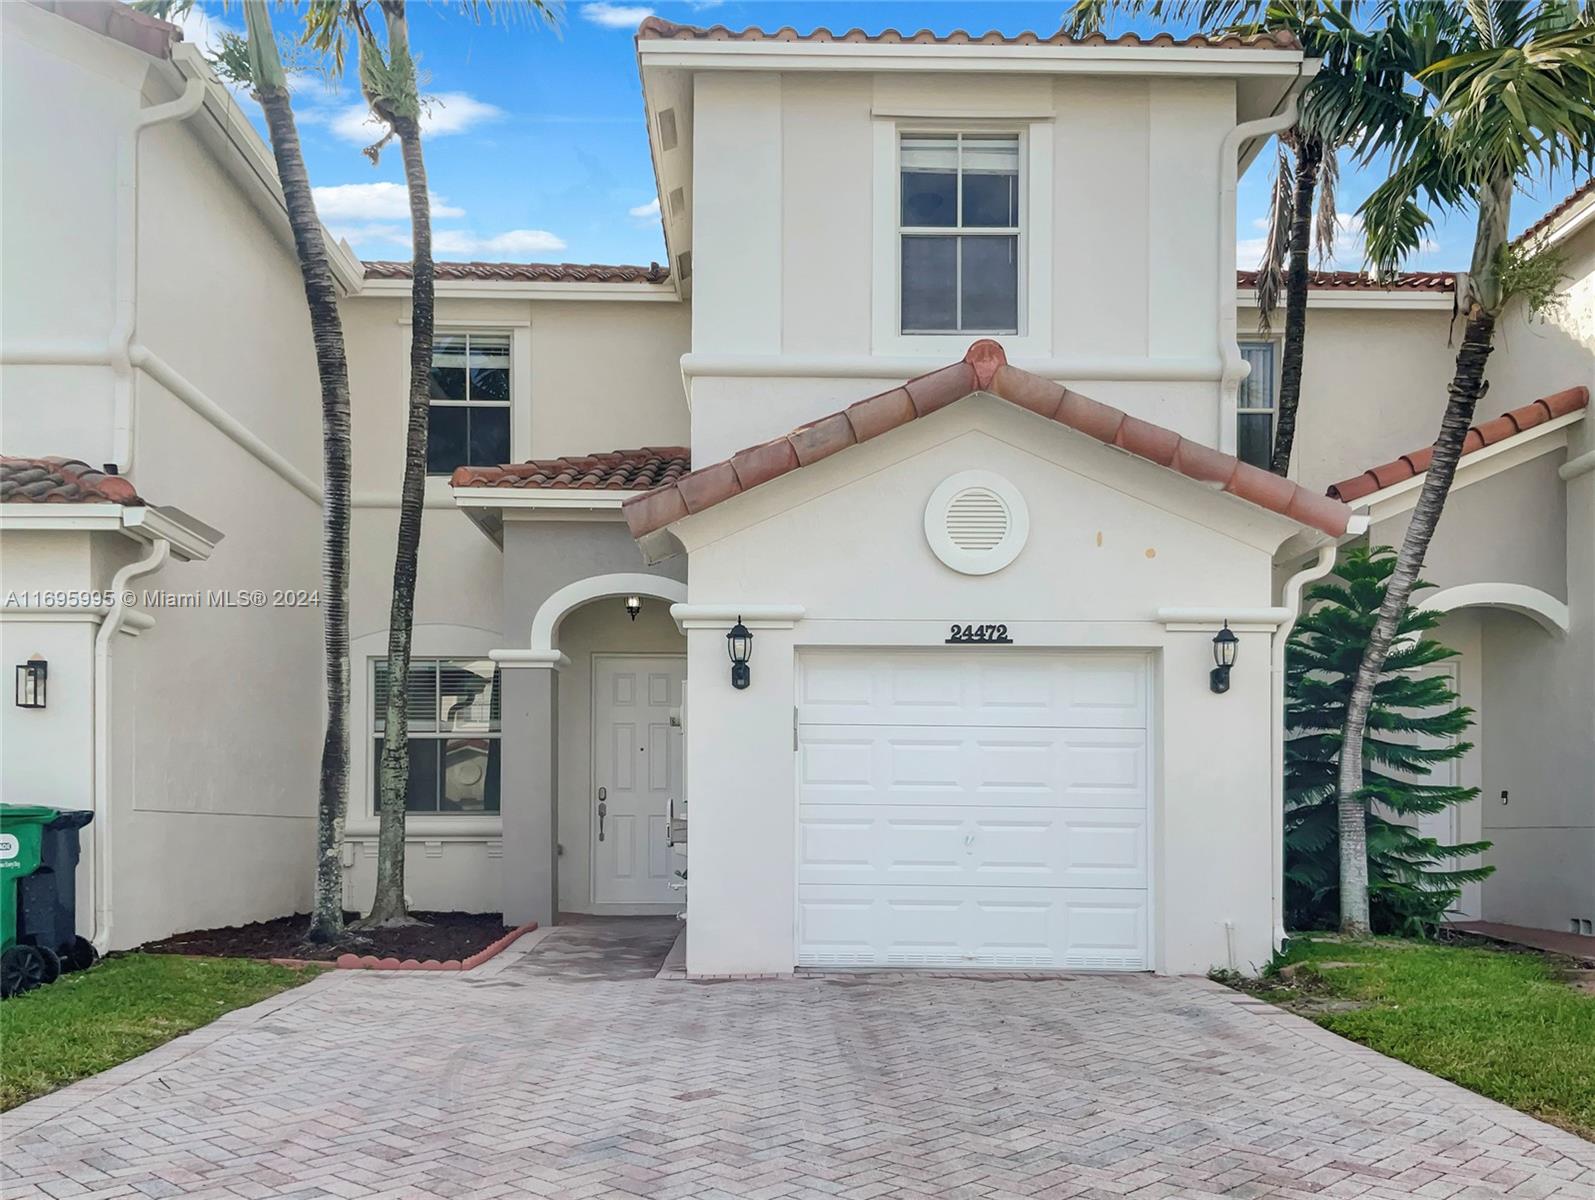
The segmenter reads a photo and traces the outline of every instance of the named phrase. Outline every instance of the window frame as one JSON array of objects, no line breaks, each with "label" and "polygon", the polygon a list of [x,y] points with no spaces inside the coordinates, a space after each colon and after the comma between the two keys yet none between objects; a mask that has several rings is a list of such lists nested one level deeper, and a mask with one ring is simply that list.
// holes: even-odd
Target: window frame
[{"label": "window frame", "polygon": [[[440,720],[433,718],[434,729],[418,731],[412,727],[408,732],[408,741],[427,740],[444,742],[463,739],[464,735],[500,743],[500,807],[496,809],[466,810],[453,811],[442,809],[441,776],[435,786],[438,807],[431,809],[406,809],[406,819],[460,819],[470,821],[501,821],[502,811],[503,765],[503,722],[501,714],[497,729],[477,730],[444,729]],[[378,814],[379,758],[375,742],[385,738],[385,712],[378,712],[377,664],[386,662],[388,654],[367,655],[365,702],[367,707],[366,750],[367,776],[364,790],[371,817]],[[420,663],[473,663],[492,662],[486,654],[436,653],[432,654],[411,654],[411,668]],[[496,688],[502,696],[503,665],[492,661]],[[434,695],[441,709],[441,670],[434,672]]]},{"label": "window frame", "polygon": [[[1028,205],[1026,193],[1025,135],[1022,131],[953,129],[897,129],[897,264],[898,335],[904,337],[1015,337],[1023,330],[1027,240],[1024,232]],[[1013,238],[1015,243],[1015,326],[1010,329],[968,329],[963,323],[963,239],[976,237]],[[904,242],[909,237],[946,239],[955,243],[954,296],[957,329],[907,330],[902,325],[902,309],[904,284]],[[955,139],[957,162],[955,173],[955,222],[948,226],[911,226],[902,224],[902,162],[904,141],[909,138],[941,137]],[[968,226],[964,224],[964,142],[966,138],[1010,138],[1015,143],[1017,222],[1011,226]]]},{"label": "window frame", "polygon": [[[1282,339],[1276,336],[1257,335],[1237,337],[1237,348],[1243,355],[1247,346],[1268,346],[1271,367],[1270,392],[1271,404],[1267,408],[1244,404],[1244,394],[1252,376],[1248,375],[1237,388],[1235,401],[1234,442],[1236,458],[1240,458],[1241,442],[1240,430],[1243,416],[1267,414],[1270,418],[1269,429],[1269,443],[1271,447],[1277,435],[1279,408],[1279,392],[1282,350]],[[1268,469],[1268,464],[1261,464],[1261,469]]]},{"label": "window frame", "polygon": [[[433,362],[435,366],[438,339],[464,337],[466,362],[466,398],[458,400],[428,397],[428,408],[437,407],[502,409],[506,412],[509,424],[507,438],[508,462],[516,461],[520,456],[517,446],[518,378],[520,371],[517,331],[507,326],[454,323],[440,324],[434,329]],[[470,341],[478,336],[504,340],[508,373],[508,397],[503,400],[476,400],[470,396]],[[428,463],[427,478],[447,480],[458,466],[483,466],[504,465],[500,463],[467,463],[441,471],[432,471]],[[469,444],[469,424],[467,430],[467,448]]]},{"label": "window frame", "polygon": [[[1053,158],[1054,120],[1050,115],[942,117],[876,114],[873,125],[874,142],[872,336],[872,353],[926,359],[955,359],[964,354],[971,342],[985,336],[999,338],[1011,356],[1050,357],[1052,349]],[[962,232],[966,237],[988,233],[1017,237],[1018,296],[1016,333],[903,333],[901,323],[902,235],[918,228],[901,225],[901,140],[904,135],[1017,135],[1019,143],[1019,232],[979,228]],[[947,227],[937,227],[937,235],[954,232]]]}]

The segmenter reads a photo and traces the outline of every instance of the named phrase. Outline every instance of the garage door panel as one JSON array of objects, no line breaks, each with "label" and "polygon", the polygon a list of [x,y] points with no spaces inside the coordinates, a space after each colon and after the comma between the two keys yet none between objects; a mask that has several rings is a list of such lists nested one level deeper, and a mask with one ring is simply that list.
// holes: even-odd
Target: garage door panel
[{"label": "garage door panel", "polygon": [[949,726],[982,725],[1017,727],[1145,727],[1146,715],[1145,656],[1104,653],[1020,653],[984,654],[955,648],[945,653],[873,655],[850,651],[819,652],[806,655],[799,694],[799,721],[806,723],[832,723]]},{"label": "garage door panel", "polygon": [[799,963],[817,966],[1145,969],[1148,964],[1148,814],[1147,659],[1140,655],[959,651],[944,653],[828,651],[804,655],[799,698]]},{"label": "garage door panel", "polygon": [[946,886],[837,887],[805,887],[800,902],[798,949],[799,966],[884,966],[1010,969],[1144,969],[1147,965],[1145,893],[1070,889],[1009,889],[997,894]]},{"label": "garage door panel", "polygon": [[883,806],[868,810],[846,805],[809,805],[804,808],[799,827],[799,880],[801,884],[952,884],[988,888],[1044,886],[1141,889],[1147,885],[1145,816],[1142,812],[1116,809],[1073,809],[989,808],[957,810],[934,806]]},{"label": "garage door panel", "polygon": [[1147,794],[1146,737],[1144,730],[1016,730],[976,727],[931,730],[913,726],[872,727],[816,725],[802,727],[799,754],[800,802],[807,803],[998,805],[1072,806],[1145,808]]}]

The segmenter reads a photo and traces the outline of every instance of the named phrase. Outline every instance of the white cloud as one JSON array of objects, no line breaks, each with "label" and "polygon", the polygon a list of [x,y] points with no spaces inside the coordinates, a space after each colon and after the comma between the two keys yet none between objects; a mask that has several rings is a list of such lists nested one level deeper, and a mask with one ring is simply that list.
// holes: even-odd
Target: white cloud
[{"label": "white cloud", "polygon": [[434,252],[440,257],[474,257],[487,256],[510,259],[563,250],[566,246],[565,240],[545,230],[517,229],[494,235],[482,236],[464,230],[440,230],[434,232],[433,242]]},{"label": "white cloud", "polygon": [[407,253],[410,246],[410,229],[407,224],[367,223],[348,224],[334,222],[328,225],[329,230],[335,238],[348,242],[357,248],[368,247],[378,244],[388,247],[403,247]]},{"label": "white cloud", "polygon": [[[1354,213],[1336,213],[1336,235],[1333,254],[1320,263],[1316,244],[1309,262],[1312,269],[1359,271],[1365,270],[1366,241],[1361,217]],[[1252,222],[1252,227],[1260,232],[1258,237],[1237,240],[1236,266],[1240,269],[1249,270],[1258,268],[1266,243],[1267,219],[1259,218]],[[1425,240],[1418,249],[1419,256],[1438,251],[1438,244],[1431,240]]]},{"label": "white cloud", "polygon": [[582,5],[581,14],[587,20],[606,28],[621,29],[633,29],[645,19],[653,15],[654,9],[644,6],[611,3],[607,0],[596,0]]},{"label": "white cloud", "polygon": [[[421,124],[422,137],[435,137],[464,132],[478,125],[496,120],[505,115],[501,108],[461,92],[450,92],[424,97]],[[365,103],[355,103],[324,114],[325,122],[335,135],[346,141],[363,146],[377,140],[381,135],[381,129]],[[320,123],[320,118],[312,116],[307,120],[301,116],[301,123]]]},{"label": "white cloud", "polygon": [[[358,221],[409,220],[408,190],[404,185],[394,182],[373,182],[316,187],[312,189],[318,214],[327,222]],[[450,205],[434,193],[431,197],[431,214],[434,219],[459,217],[464,215],[465,209]]]},{"label": "white cloud", "polygon": [[660,216],[660,200],[656,197],[646,203],[632,207],[628,211],[630,217],[641,220],[649,220]]},{"label": "white cloud", "polygon": [[170,19],[183,31],[183,41],[197,47],[208,56],[214,57],[220,50],[220,36],[224,33],[243,33],[237,27],[218,20],[196,3],[180,15],[174,16]]}]

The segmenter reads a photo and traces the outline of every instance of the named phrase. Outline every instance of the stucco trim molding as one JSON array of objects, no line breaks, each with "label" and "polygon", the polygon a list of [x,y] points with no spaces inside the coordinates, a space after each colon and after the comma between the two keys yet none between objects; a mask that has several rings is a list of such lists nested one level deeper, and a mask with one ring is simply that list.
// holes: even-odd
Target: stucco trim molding
[{"label": "stucco trim molding", "polygon": [[553,655],[563,659],[555,644],[558,627],[565,616],[576,608],[595,600],[634,594],[668,601],[675,606],[687,601],[686,584],[669,577],[650,573],[632,572],[597,575],[578,580],[552,593],[539,608],[533,619],[529,640],[529,651],[493,651],[490,657],[505,665],[528,666],[538,665],[537,656]]},{"label": "stucco trim molding", "polygon": [[1226,621],[1235,630],[1256,629],[1271,630],[1293,618],[1293,611],[1286,607],[1162,607],[1156,610],[1156,619],[1172,631],[1218,630]]},{"label": "stucco trim molding", "polygon": [[1564,636],[1570,631],[1570,614],[1568,606],[1542,590],[1522,584],[1483,582],[1455,586],[1432,593],[1418,603],[1417,608],[1422,611],[1447,612],[1473,607],[1489,607],[1515,612],[1532,620],[1554,636]]},{"label": "stucco trim molding", "polygon": [[680,630],[728,628],[739,620],[750,629],[790,629],[803,619],[806,609],[799,605],[753,604],[742,605],[677,603],[669,610]]},{"label": "stucco trim molding", "polygon": [[561,652],[554,650],[495,649],[489,651],[488,657],[502,669],[512,669],[525,668],[559,670],[570,665],[570,659]]}]

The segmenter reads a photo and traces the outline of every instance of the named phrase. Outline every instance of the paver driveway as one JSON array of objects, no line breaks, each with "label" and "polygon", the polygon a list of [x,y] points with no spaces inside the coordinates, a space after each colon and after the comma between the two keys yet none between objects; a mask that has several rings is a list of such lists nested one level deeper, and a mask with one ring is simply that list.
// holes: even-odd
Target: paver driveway
[{"label": "paver driveway", "polygon": [[1012,1197],[1595,1197],[1595,1146],[1199,980],[1084,977],[1038,981],[881,976],[703,983],[649,977],[668,940],[638,925],[606,970],[601,939],[580,925],[465,975],[334,973],[4,1117],[4,1195],[510,1197]]}]

